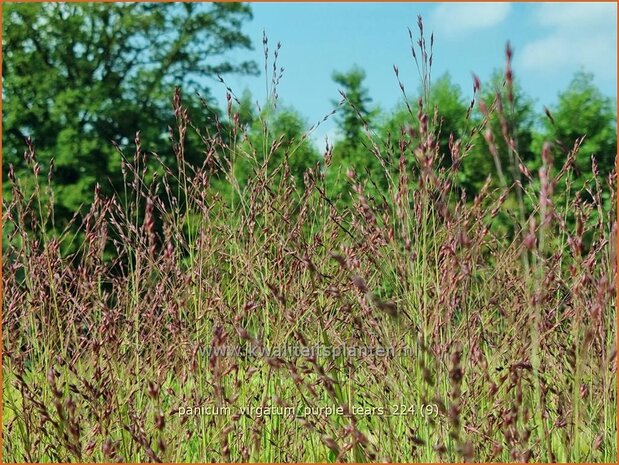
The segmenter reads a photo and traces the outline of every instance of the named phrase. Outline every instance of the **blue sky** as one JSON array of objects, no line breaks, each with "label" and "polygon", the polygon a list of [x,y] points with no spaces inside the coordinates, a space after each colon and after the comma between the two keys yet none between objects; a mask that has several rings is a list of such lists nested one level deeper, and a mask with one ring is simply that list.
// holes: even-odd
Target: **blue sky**
[{"label": "blue sky", "polygon": [[[321,119],[333,109],[332,100],[339,100],[338,87],[331,79],[332,71],[345,71],[357,64],[367,72],[366,85],[375,104],[385,110],[393,109],[402,99],[392,66],[396,64],[409,94],[414,94],[419,85],[418,73],[411,55],[407,26],[416,34],[417,15],[422,14],[428,38],[431,31],[435,34],[433,76],[438,77],[448,70],[454,82],[460,86],[466,99],[472,96],[472,72],[485,81],[494,70],[503,68],[505,44],[509,39],[514,50],[514,72],[526,92],[534,98],[538,107],[553,105],[559,92],[565,88],[578,68],[593,72],[598,85],[604,93],[615,98],[617,58],[616,41],[617,7],[612,3],[399,3],[376,2],[372,3],[253,3],[254,20],[243,27],[254,43],[254,51],[241,53],[244,58],[253,58],[263,67],[262,32],[266,30],[271,51],[279,40],[282,45],[278,64],[286,69],[279,87],[280,103],[296,108],[311,124]],[[265,96],[265,76],[255,77],[227,76],[226,81],[239,96],[245,88],[250,90],[255,100],[263,101]],[[336,133],[334,122],[328,121],[313,134],[314,141],[324,141],[325,136],[334,137]],[[214,86],[214,94],[223,104],[225,89]]]}]

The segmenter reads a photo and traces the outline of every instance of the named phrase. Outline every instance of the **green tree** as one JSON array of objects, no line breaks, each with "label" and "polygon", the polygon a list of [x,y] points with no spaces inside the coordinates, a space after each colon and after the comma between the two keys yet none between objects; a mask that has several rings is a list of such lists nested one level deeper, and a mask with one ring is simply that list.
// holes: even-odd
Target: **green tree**
[{"label": "green tree", "polygon": [[357,147],[362,144],[362,140],[364,135],[364,127],[375,113],[369,108],[372,100],[369,96],[368,89],[362,84],[367,74],[360,68],[355,66],[347,72],[334,72],[332,78],[341,88],[345,102],[336,117],[337,123],[344,140],[350,147]]},{"label": "green tree", "polygon": [[[39,162],[44,166],[54,157],[56,166],[55,187],[57,216],[66,221],[79,206],[90,201],[94,185],[98,180],[106,190],[108,177],[117,190],[121,181],[120,158],[110,142],[130,150],[136,131],[140,130],[144,149],[158,151],[166,162],[175,162],[167,140],[167,127],[174,124],[171,102],[175,86],[197,91],[207,103],[211,99],[204,77],[228,73],[255,73],[257,68],[253,62],[230,62],[227,55],[230,50],[251,48],[250,39],[241,32],[243,22],[251,18],[250,6],[241,3],[183,4],[121,3],[100,4],[36,3],[10,3],[3,6],[3,135],[4,175],[9,164],[14,164],[19,177],[23,179],[28,176],[20,156],[24,149],[24,139],[31,137],[37,149]],[[200,98],[186,96],[183,103],[192,109],[192,117],[197,127],[212,125],[214,114],[200,108]],[[188,143],[187,158],[200,159],[199,148]]]},{"label": "green tree", "polygon": [[333,80],[341,87],[340,91],[343,97],[343,103],[340,107],[336,116],[337,127],[341,137],[334,145],[332,161],[332,165],[327,173],[327,185],[330,196],[337,197],[344,202],[348,202],[349,191],[346,176],[347,170],[353,170],[362,179],[368,178],[373,183],[367,183],[367,187],[370,192],[377,193],[376,188],[386,188],[386,180],[380,162],[372,150],[372,144],[366,132],[374,128],[374,120],[377,115],[378,111],[372,108],[368,90],[364,85],[365,73],[361,68],[354,67],[347,72],[333,72]]},{"label": "green tree", "polygon": [[[473,136],[473,148],[463,163],[462,174],[462,185],[472,196],[479,191],[490,174],[495,187],[502,187],[503,183],[509,186],[521,177],[519,165],[531,166],[540,157],[531,146],[536,133],[536,115],[533,101],[522,89],[517,79],[513,79],[512,88],[513,102],[508,101],[509,87],[502,72],[496,71],[482,88],[480,99],[488,110],[488,116],[484,115],[477,105],[473,116],[475,124],[482,129]],[[489,130],[492,135],[492,143],[496,151],[496,160],[492,153],[491,146],[484,134]],[[481,128],[480,124],[487,117],[487,124]],[[513,144],[510,148],[509,140],[513,140]]]},{"label": "green tree", "polygon": [[[584,141],[576,158],[575,163],[579,174],[591,174],[591,156],[595,157],[602,175],[606,175],[614,169],[617,150],[616,135],[616,117],[615,104],[611,98],[604,96],[594,83],[594,75],[580,70],[572,79],[567,89],[559,94],[558,103],[552,107],[550,112],[552,119],[546,118],[542,122],[543,127],[542,131],[535,141],[535,149],[539,154],[544,141],[556,142],[569,151],[578,137],[585,136]],[[565,160],[566,154],[559,150],[557,154],[558,158],[555,162],[560,163]]]},{"label": "green tree", "polygon": [[264,175],[277,177],[277,182],[270,185],[278,185],[285,171],[284,164],[298,191],[304,188],[304,174],[308,169],[316,166],[321,160],[320,154],[307,135],[307,122],[291,107],[267,105],[257,116],[251,103],[251,95],[246,91],[233,110],[242,129],[238,144],[234,151],[234,157],[231,161],[231,174],[235,181],[230,183],[222,179],[216,186],[228,196],[233,196],[231,189],[237,182],[240,189],[245,188],[249,180],[257,174],[262,168],[266,168]]},{"label": "green tree", "polygon": [[463,139],[467,139],[467,134],[470,124],[467,120],[467,111],[468,105],[465,101],[459,86],[453,83],[449,74],[446,73],[431,85],[430,92],[430,108],[437,113],[436,129],[439,134],[439,150],[442,163],[447,165],[451,165],[451,156],[449,146],[450,137],[453,135],[454,140]]},{"label": "green tree", "polygon": [[[443,164],[447,165],[451,164],[451,158],[449,146],[449,138],[453,135],[454,140],[467,138],[467,132],[472,124],[467,121],[467,110],[468,106],[463,97],[460,87],[451,81],[450,73],[446,73],[431,84],[429,96],[430,120],[430,130],[435,131],[439,142],[439,155]],[[383,140],[391,138],[392,142],[397,141],[400,136],[402,128],[408,126],[415,129],[419,129],[419,119],[417,114],[412,114],[403,103],[385,119],[379,131]],[[416,111],[417,103],[409,102],[411,111]]]}]

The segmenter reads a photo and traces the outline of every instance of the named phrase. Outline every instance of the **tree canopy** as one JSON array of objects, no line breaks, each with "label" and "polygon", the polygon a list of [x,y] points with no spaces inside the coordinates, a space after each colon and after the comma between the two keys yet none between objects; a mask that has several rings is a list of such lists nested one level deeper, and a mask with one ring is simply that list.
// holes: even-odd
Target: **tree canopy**
[{"label": "tree canopy", "polygon": [[[233,59],[236,51],[253,47],[242,26],[253,17],[249,5],[240,3],[107,3],[8,3],[3,8],[3,176],[12,165],[20,183],[31,183],[33,178],[21,155],[31,141],[43,170],[54,160],[53,190],[57,225],[62,228],[83,204],[90,204],[97,182],[105,195],[123,189],[122,152],[132,153],[136,132],[144,152],[155,152],[169,169],[177,164],[172,138],[180,106],[172,100],[182,92],[182,109],[188,111],[191,129],[185,134],[184,157],[195,166],[204,160],[204,134],[218,134],[222,152],[214,181],[223,180],[229,167],[242,183],[262,164],[273,174],[285,160],[296,186],[302,190],[304,171],[323,161],[308,135],[302,109],[276,107],[276,91],[263,108],[255,110],[248,92],[238,99],[230,91],[228,112],[216,107],[210,90],[214,79],[229,73],[257,74],[257,63]],[[391,111],[379,111],[366,87],[364,70],[358,66],[331,74],[341,93],[335,118],[338,132],[326,176],[326,194],[338,203],[351,201],[348,174],[354,172],[370,199],[386,193],[389,187],[388,177],[398,172],[399,138],[412,136],[406,149],[414,156],[422,116],[436,142],[436,162],[446,169],[452,166],[451,149],[458,146],[462,153],[453,180],[470,198],[477,194],[491,174],[494,188],[533,181],[522,173],[538,173],[543,143],[551,142],[557,163],[563,161],[579,136],[586,136],[575,163],[576,188],[580,188],[579,174],[591,174],[591,156],[596,158],[600,174],[607,175],[613,170],[616,154],[616,116],[613,101],[599,92],[590,73],[580,72],[544,115],[512,75],[497,70],[487,82],[477,82],[474,103],[446,74],[430,83],[429,74],[409,102]],[[4,183],[4,198],[10,198],[10,183]],[[274,88],[281,73],[273,77]]]},{"label": "tree canopy", "polygon": [[[4,174],[11,163],[22,178],[27,177],[21,161],[25,138],[32,138],[43,166],[54,157],[56,170],[54,180],[58,216],[67,218],[83,203],[89,203],[95,183],[100,180],[103,188],[117,184],[120,178],[120,159],[111,142],[123,147],[131,144],[137,131],[141,132],[142,143],[147,150],[158,150],[167,146],[167,129],[173,120],[171,102],[176,86],[192,90],[185,92],[184,104],[192,108],[194,124],[200,127],[211,125],[217,112],[211,103],[207,77],[230,73],[255,73],[257,68],[254,62],[230,60],[230,50],[251,48],[250,38],[242,32],[242,24],[252,17],[250,6],[241,3],[183,4],[119,3],[96,4],[40,3],[11,3],[3,6],[3,140]],[[173,157],[163,148],[160,155],[173,163]],[[210,108],[202,108],[197,93]],[[189,151],[187,156],[201,156]]]},{"label": "tree canopy", "polygon": [[346,72],[334,72],[332,78],[340,87],[339,91],[342,97],[336,116],[337,127],[340,137],[333,149],[332,167],[327,174],[327,182],[330,195],[337,198],[341,201],[347,202],[350,194],[348,187],[347,173],[350,169],[365,178],[369,178],[373,183],[367,186],[370,191],[376,191],[377,186],[384,186],[384,172],[381,168],[380,162],[371,148],[372,144],[367,132],[375,128],[375,120],[378,114],[378,110],[372,107],[372,100],[367,89],[364,84],[366,73],[359,67],[355,66]]},{"label": "tree canopy", "polygon": [[[575,160],[579,173],[591,173],[591,156],[595,157],[599,166],[601,174],[606,175],[613,169],[617,151],[616,136],[616,116],[613,101],[608,97],[604,96],[594,83],[594,75],[580,70],[573,78],[567,88],[559,94],[557,103],[550,108],[549,117],[543,119],[542,128],[536,142],[536,151],[541,151],[541,139],[552,141],[564,149],[571,149],[577,139],[584,135],[584,140],[580,150],[580,154]],[[560,158],[566,158],[564,152]]]}]

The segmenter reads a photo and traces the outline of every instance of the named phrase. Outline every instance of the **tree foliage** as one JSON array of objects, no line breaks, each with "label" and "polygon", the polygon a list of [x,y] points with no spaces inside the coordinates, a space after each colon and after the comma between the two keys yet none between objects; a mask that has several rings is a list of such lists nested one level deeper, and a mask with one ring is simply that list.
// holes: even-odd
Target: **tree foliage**
[{"label": "tree foliage", "polygon": [[239,121],[246,125],[243,139],[237,148],[233,163],[234,177],[242,189],[256,171],[262,169],[266,170],[266,175],[272,174],[280,179],[282,175],[287,174],[293,181],[298,189],[303,190],[304,174],[308,169],[316,166],[320,161],[320,155],[309,138],[307,131],[307,123],[297,111],[292,108],[283,106],[269,106],[256,115],[249,104],[249,96],[245,95],[236,109]]},{"label": "tree foliage", "polygon": [[[37,149],[39,161],[45,166],[54,157],[56,170],[54,181],[58,216],[67,218],[83,203],[89,203],[95,183],[99,181],[104,189],[120,184],[120,159],[111,142],[125,148],[131,144],[138,129],[145,149],[158,151],[161,146],[167,147],[167,127],[173,124],[171,101],[176,86],[197,91],[207,103],[211,100],[205,77],[228,73],[252,73],[257,70],[254,62],[230,62],[228,51],[251,48],[250,40],[241,30],[244,21],[251,19],[250,6],[241,3],[183,4],[119,3],[100,4],[36,3],[12,3],[3,6],[3,120],[4,173],[12,163],[21,179],[27,176],[21,158],[25,139],[31,137]],[[216,111],[202,108],[198,97],[185,97],[184,104],[192,108],[194,124],[201,127],[212,125]],[[172,164],[175,158],[163,148],[161,157]],[[186,156],[200,158],[200,153],[189,150]]]},{"label": "tree foliage", "polygon": [[332,166],[327,173],[327,184],[330,195],[337,198],[341,201],[347,202],[350,194],[347,173],[352,171],[359,175],[361,179],[367,181],[369,191],[377,194],[381,186],[385,188],[384,173],[379,160],[374,152],[371,141],[367,134],[368,131],[375,129],[375,119],[378,114],[378,110],[372,107],[372,100],[367,89],[364,85],[365,73],[360,67],[354,67],[346,72],[334,72],[332,78],[340,87],[340,92],[343,98],[336,117],[337,127],[340,137],[335,144],[333,150]]},{"label": "tree foliage", "polygon": [[582,136],[585,137],[575,162],[579,174],[586,174],[591,173],[591,156],[595,157],[602,175],[606,175],[613,169],[617,152],[616,133],[616,113],[614,105],[611,99],[603,95],[599,89],[595,86],[593,74],[581,71],[574,76],[567,89],[559,94],[557,105],[551,106],[550,117],[544,118],[541,131],[535,142],[535,151],[540,152],[543,141],[552,141],[559,147],[560,161],[566,157],[565,151],[571,149],[575,141]]}]

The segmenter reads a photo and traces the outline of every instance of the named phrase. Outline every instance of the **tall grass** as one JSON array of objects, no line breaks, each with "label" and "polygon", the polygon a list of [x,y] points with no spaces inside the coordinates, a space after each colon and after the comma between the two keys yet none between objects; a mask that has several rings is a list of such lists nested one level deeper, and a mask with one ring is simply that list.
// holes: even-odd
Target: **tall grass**
[{"label": "tall grass", "polygon": [[[346,181],[354,192],[350,207],[330,199],[324,175],[331,169],[331,147],[327,145],[322,162],[306,172],[302,187],[290,173],[287,156],[274,171],[268,161],[281,142],[265,123],[265,147],[248,145],[246,132],[236,124],[231,134],[203,135],[204,164],[196,167],[184,162],[185,135],[194,129],[178,91],[173,102],[177,124],[170,137],[179,163],[175,168],[162,165],[152,174],[158,158],[136,139],[134,154],[122,154],[127,196],[103,198],[98,191],[88,212],[75,220],[85,235],[74,254],[61,253],[70,233],[49,234],[54,204],[40,202],[49,183],[41,173],[32,143],[24,154],[38,182],[29,192],[11,172],[12,200],[4,206],[3,225],[9,235],[3,261],[3,459],[10,462],[130,461],[201,462],[219,461],[300,462],[570,461],[611,462],[616,458],[616,329],[615,325],[616,211],[603,208],[602,193],[608,193],[615,206],[615,177],[591,179],[582,193],[569,188],[579,141],[565,157],[546,144],[538,174],[497,165],[501,188],[488,183],[475,198],[466,198],[455,179],[471,148],[466,140],[452,140],[449,154],[439,154],[434,113],[423,98],[409,116],[419,132],[403,128],[389,145],[369,134],[384,166],[390,189],[381,196],[369,196],[364,174],[349,171]],[[275,347],[388,348],[392,352],[346,354],[274,353]],[[510,102],[477,102],[487,117],[473,131],[485,131],[492,112],[508,112]],[[252,175],[242,184],[235,177],[234,162],[250,165]],[[292,407],[292,414],[259,415],[258,409]],[[485,134],[492,153],[494,138],[512,138],[513,133]],[[497,216],[509,219],[513,234],[498,226]],[[237,356],[216,352],[233,346],[243,349]],[[222,172],[232,196],[221,195]],[[208,409],[210,413],[187,415],[187,408]],[[509,52],[505,86],[512,85]],[[567,190],[555,193],[559,180],[567,180]],[[533,211],[526,210],[524,198],[534,203]],[[295,142],[289,143],[289,156],[294,158]],[[509,157],[518,168],[517,149]]]}]

